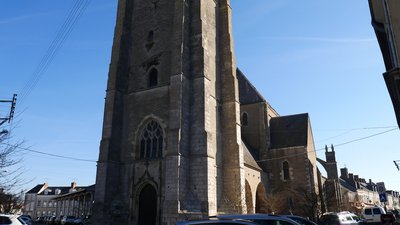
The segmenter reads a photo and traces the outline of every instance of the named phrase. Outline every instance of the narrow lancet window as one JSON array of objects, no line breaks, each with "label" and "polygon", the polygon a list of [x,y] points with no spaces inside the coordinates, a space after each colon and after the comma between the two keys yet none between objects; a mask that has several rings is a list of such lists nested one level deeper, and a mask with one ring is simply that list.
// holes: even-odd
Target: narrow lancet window
[{"label": "narrow lancet window", "polygon": [[290,164],[286,161],[285,160],[282,164],[283,180],[290,180],[289,165]]},{"label": "narrow lancet window", "polygon": [[149,87],[153,87],[158,85],[158,73],[157,69],[153,68],[152,68],[149,73]]}]

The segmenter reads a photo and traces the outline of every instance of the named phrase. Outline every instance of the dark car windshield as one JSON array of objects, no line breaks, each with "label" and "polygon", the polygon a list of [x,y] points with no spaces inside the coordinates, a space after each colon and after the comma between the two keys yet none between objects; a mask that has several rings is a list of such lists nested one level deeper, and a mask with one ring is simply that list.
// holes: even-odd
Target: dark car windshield
[{"label": "dark car windshield", "polygon": [[0,224],[11,224],[12,223],[10,219],[8,217],[4,216],[0,216]]}]

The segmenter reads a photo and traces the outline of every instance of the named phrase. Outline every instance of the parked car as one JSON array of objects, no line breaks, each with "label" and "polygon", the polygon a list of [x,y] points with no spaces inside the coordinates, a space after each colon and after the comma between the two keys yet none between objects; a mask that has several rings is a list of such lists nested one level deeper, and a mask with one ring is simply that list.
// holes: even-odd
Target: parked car
[{"label": "parked car", "polygon": [[0,225],[25,225],[26,223],[21,219],[19,219],[19,215],[12,215],[0,214]]},{"label": "parked car", "polygon": [[61,225],[71,225],[75,224],[75,221],[77,218],[73,216],[66,216],[64,217],[63,217],[61,221]]},{"label": "parked car", "polygon": [[395,220],[396,223],[400,223],[400,210],[396,209],[391,210],[387,211],[387,215],[388,214],[390,213],[394,215],[396,219],[395,218],[396,222]]},{"label": "parked car", "polygon": [[297,222],[301,225],[317,225],[316,223],[306,218],[300,216],[294,215],[279,215],[285,217],[286,217],[293,220]]},{"label": "parked car", "polygon": [[367,223],[381,223],[381,215],[386,213],[384,209],[384,208],[377,206],[373,207],[367,207],[363,209],[361,215],[365,218]]},{"label": "parked car", "polygon": [[64,217],[65,216],[61,215],[57,217],[56,216],[54,223],[56,225],[61,225],[61,222]]},{"label": "parked car", "polygon": [[74,224],[77,225],[84,225],[85,223],[84,219],[80,218],[76,218],[74,221]]},{"label": "parked car", "polygon": [[20,215],[22,216],[17,217],[21,219],[26,223],[24,224],[30,225],[34,224],[33,223],[32,219],[29,217],[25,215]]},{"label": "parked car", "polygon": [[394,224],[396,220],[396,219],[395,215],[391,213],[386,213],[388,214],[381,214],[381,223],[379,224],[384,225],[394,225]]},{"label": "parked car", "polygon": [[353,213],[351,213],[346,211],[344,212],[340,212],[336,213],[332,212],[323,214],[320,218],[318,222],[318,225],[358,225],[360,220],[360,218],[356,215]]},{"label": "parked car", "polygon": [[249,221],[237,220],[199,220],[197,221],[181,221],[176,223],[176,225],[201,225],[205,224],[222,225],[256,225],[256,224]]},{"label": "parked car", "polygon": [[268,225],[300,225],[299,223],[289,218],[280,216],[267,214],[235,214],[231,215],[222,215],[214,216],[220,220],[225,219],[238,219],[245,220],[253,222],[257,224]]}]

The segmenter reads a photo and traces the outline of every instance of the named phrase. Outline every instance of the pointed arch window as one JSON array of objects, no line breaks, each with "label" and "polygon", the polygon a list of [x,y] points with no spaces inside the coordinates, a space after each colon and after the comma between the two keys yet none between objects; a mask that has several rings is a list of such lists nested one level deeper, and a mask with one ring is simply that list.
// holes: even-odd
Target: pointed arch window
[{"label": "pointed arch window", "polygon": [[154,121],[150,121],[144,128],[141,134],[140,141],[140,147],[139,145],[140,153],[140,159],[147,159],[160,158],[162,157],[163,143],[163,132],[161,127],[158,123]]},{"label": "pointed arch window", "polygon": [[282,164],[282,170],[283,180],[290,180],[290,176],[289,165],[290,164],[286,161],[285,160]]},{"label": "pointed arch window", "polygon": [[149,82],[149,87],[153,87],[158,85],[158,73],[157,69],[153,68],[152,68],[149,73],[149,78],[148,76]]}]

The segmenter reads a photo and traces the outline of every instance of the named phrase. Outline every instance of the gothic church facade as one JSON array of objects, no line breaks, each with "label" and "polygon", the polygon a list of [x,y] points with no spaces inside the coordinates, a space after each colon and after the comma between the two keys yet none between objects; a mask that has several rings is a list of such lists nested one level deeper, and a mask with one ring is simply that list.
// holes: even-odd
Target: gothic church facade
[{"label": "gothic church facade", "polygon": [[[236,67],[232,36],[231,9],[229,0],[119,0],[112,54],[108,80],[102,135],[97,171],[93,224],[130,224],[134,225],[173,224],[178,220],[190,218],[201,218],[222,213],[250,213],[267,211],[268,203],[266,196],[274,180],[284,185],[296,179],[309,190],[317,192],[315,155],[308,113],[281,118]],[[281,132],[274,132],[270,125],[274,120],[277,128],[294,126],[301,137],[291,139],[286,143]],[[293,149],[300,154],[296,159],[286,157]],[[275,160],[273,155],[280,155]]]}]

